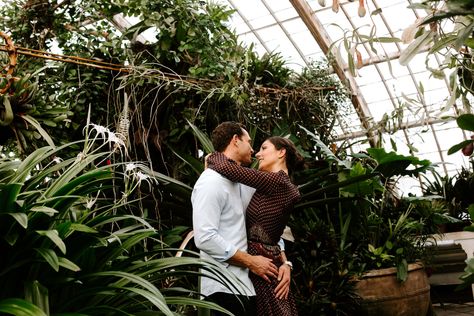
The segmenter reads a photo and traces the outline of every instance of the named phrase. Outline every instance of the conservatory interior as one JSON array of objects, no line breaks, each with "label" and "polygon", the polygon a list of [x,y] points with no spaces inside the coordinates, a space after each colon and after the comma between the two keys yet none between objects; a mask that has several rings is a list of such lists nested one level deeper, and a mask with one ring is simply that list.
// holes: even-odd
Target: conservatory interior
[{"label": "conservatory interior", "polygon": [[[290,276],[289,293],[299,315],[472,315],[474,311],[474,105],[474,1],[465,0],[183,0],[0,0],[0,315],[211,315],[215,312],[232,315],[219,301],[211,301],[201,291],[203,273],[239,295],[239,280],[221,262],[201,256],[193,221],[193,187],[206,169],[218,166],[205,163],[215,147],[212,131],[224,121],[243,123],[255,152],[261,153],[270,136],[279,136],[294,144],[305,166],[291,173],[291,180],[300,194],[282,226],[286,258],[279,269]],[[249,168],[236,167],[241,171],[265,177],[264,161],[254,156]],[[263,299],[257,290],[256,303],[259,315],[281,315],[261,308]],[[259,192],[258,188],[248,207],[248,215]]]}]

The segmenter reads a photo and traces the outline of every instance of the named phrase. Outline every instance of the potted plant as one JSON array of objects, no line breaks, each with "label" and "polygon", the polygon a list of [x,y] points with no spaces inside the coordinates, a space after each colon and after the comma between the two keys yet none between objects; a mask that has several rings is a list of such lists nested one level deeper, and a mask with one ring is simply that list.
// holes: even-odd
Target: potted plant
[{"label": "potted plant", "polygon": [[[408,306],[406,315],[412,315],[407,311],[413,311],[414,315],[422,315],[429,308],[429,285],[420,260],[426,255],[426,249],[422,247],[429,233],[435,233],[439,221],[443,220],[445,208],[430,208],[432,200],[413,197],[400,199],[394,187],[399,176],[416,176],[431,168],[430,162],[411,156],[404,156],[378,148],[368,149],[366,153],[356,155],[350,160],[341,160],[324,145],[318,142],[319,149],[325,158],[325,167],[300,173],[302,200],[297,206],[291,227],[295,235],[295,250],[299,256],[294,275],[295,283],[299,285],[298,294],[303,312],[331,314],[346,313],[368,313],[372,310],[384,315],[390,313],[387,306],[395,302],[397,310],[393,314],[400,315],[400,301],[396,300],[395,289],[406,292],[398,298],[403,300],[407,290],[414,295],[404,298]],[[377,298],[375,293],[366,293],[363,288],[365,283],[382,276],[389,276],[386,285],[369,286],[375,289],[386,289],[389,283],[390,301],[381,299],[386,293]],[[375,302],[388,303],[376,307]],[[321,290],[321,286],[333,287]],[[360,307],[357,311],[355,303],[359,303]],[[413,291],[408,289],[415,283]]]}]

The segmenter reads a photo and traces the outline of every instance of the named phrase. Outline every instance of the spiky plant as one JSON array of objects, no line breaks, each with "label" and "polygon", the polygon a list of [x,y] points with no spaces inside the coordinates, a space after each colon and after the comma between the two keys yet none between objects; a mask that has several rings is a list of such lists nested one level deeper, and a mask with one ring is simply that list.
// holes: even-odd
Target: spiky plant
[{"label": "spiky plant", "polygon": [[[202,301],[193,288],[183,288],[182,278],[199,276],[198,268],[210,271],[218,278],[232,278],[215,264],[199,259],[198,255],[188,251],[185,257],[175,257],[175,250],[166,244],[165,240],[180,240],[179,230],[158,231],[146,216],[136,216],[139,198],[134,193],[139,186],[146,193],[145,186],[163,185],[173,180],[152,172],[140,163],[113,163],[113,157],[121,154],[115,148],[123,148],[123,141],[106,128],[92,124],[85,140],[55,148],[50,146],[39,148],[22,161],[4,157],[0,159],[0,240],[0,313],[31,315],[69,314],[84,315],[174,315],[199,306],[223,310],[219,306]],[[65,152],[69,157],[80,145],[84,148],[75,155],[62,161],[61,157]]]}]

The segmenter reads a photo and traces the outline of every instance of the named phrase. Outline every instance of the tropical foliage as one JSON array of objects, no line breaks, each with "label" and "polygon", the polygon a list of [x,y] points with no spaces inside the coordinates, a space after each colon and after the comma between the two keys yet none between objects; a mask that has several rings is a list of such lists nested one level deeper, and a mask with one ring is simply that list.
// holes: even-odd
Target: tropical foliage
[{"label": "tropical foliage", "polygon": [[[471,113],[471,105],[469,100],[473,93],[473,79],[472,50],[474,46],[472,31],[474,27],[473,21],[474,9],[470,1],[458,0],[426,0],[419,3],[410,4],[411,8],[422,10],[428,13],[426,17],[417,19],[410,27],[405,30],[402,38],[405,43],[410,43],[400,57],[400,63],[405,66],[421,51],[428,48],[428,54],[426,58],[426,66],[435,78],[444,79],[447,73],[449,77],[450,87],[452,92],[443,109],[448,109],[456,104],[462,112]],[[433,56],[438,56],[442,62],[439,67],[433,66],[431,61]]]},{"label": "tropical foliage", "polygon": [[[136,1],[80,1],[39,0],[35,1],[8,1],[0,9],[0,30],[8,34],[16,45],[42,52],[55,50],[82,58],[82,64],[70,63],[61,56],[54,61],[20,55],[11,86],[0,102],[0,144],[5,152],[14,151],[20,160],[5,158],[0,161],[1,249],[7,259],[0,263],[0,313],[11,313],[12,309],[49,314],[185,314],[202,305],[207,308],[219,307],[197,300],[200,296],[195,292],[197,268],[208,269],[219,278],[229,277],[211,263],[200,260],[191,252],[184,258],[174,258],[175,250],[168,248],[181,240],[191,222],[190,190],[202,168],[202,156],[211,149],[205,137],[220,121],[231,120],[245,122],[257,145],[270,133],[290,136],[308,159],[311,169],[299,175],[303,197],[291,224],[298,241],[295,245],[295,282],[302,314],[338,314],[352,311],[357,300],[352,291],[353,276],[373,267],[398,266],[403,280],[406,263],[419,257],[411,244],[415,233],[426,233],[425,220],[437,217],[436,212],[420,213],[417,206],[402,206],[394,193],[393,181],[400,175],[414,176],[428,169],[429,163],[410,156],[402,156],[377,149],[343,160],[328,149],[333,137],[333,125],[349,105],[345,90],[329,71],[327,61],[318,61],[297,75],[290,71],[279,54],[256,55],[252,47],[242,47],[225,23],[232,11],[215,4],[194,0]],[[120,72],[103,67],[88,67],[94,61],[127,67]],[[100,125],[91,125],[84,142],[83,133],[89,106],[91,120]],[[125,17],[140,21],[129,26],[123,23]],[[101,126],[116,126],[116,135]],[[114,141],[99,145],[94,138]],[[0,88],[6,85],[6,79],[0,79]]]},{"label": "tropical foliage", "polygon": [[411,156],[404,156],[378,148],[368,149],[366,153],[355,154],[349,159],[341,160],[320,142],[321,152],[325,160],[316,168],[308,170],[298,176],[302,198],[291,220],[291,226],[295,236],[294,255],[296,259],[294,278],[301,313],[327,315],[356,314],[358,299],[354,291],[354,283],[361,274],[372,269],[396,267],[398,278],[402,281],[407,278],[407,264],[422,259],[429,259],[429,254],[422,245],[426,242],[427,235],[438,232],[438,225],[450,219],[444,207],[435,207],[435,199],[410,197],[401,198],[397,195],[396,184],[398,178],[402,176],[415,177],[431,169],[431,162]]},{"label": "tropical foliage", "polygon": [[[69,144],[56,148],[50,146],[39,148],[23,160],[2,159],[0,163],[1,237],[0,248],[3,258],[0,265],[0,311],[17,314],[20,307],[35,315],[74,313],[89,315],[139,314],[147,311],[160,315],[172,315],[176,312],[183,312],[193,306],[220,307],[200,301],[193,288],[185,289],[181,280],[196,274],[199,267],[215,273],[217,277],[230,277],[214,264],[202,261],[192,253],[185,257],[174,258],[175,251],[168,247],[181,239],[182,228],[177,227],[167,231],[159,231],[150,219],[146,220],[140,205],[144,193],[159,183],[166,185],[166,177],[154,174],[143,164],[112,162],[123,148],[123,144],[115,134],[100,126],[94,125],[85,141]],[[76,157],[62,159],[62,153],[70,151],[78,152]],[[76,150],[77,146],[84,146],[81,151]],[[135,195],[139,187],[141,196]]]},{"label": "tropical foliage", "polygon": [[[225,23],[231,12],[226,8],[193,0],[137,2],[133,1],[40,1],[7,1],[1,8],[0,30],[9,36],[15,45],[34,50],[34,56],[19,55],[11,77],[0,79],[0,88],[12,83],[1,96],[0,113],[0,145],[4,154],[14,151],[19,160],[3,156],[1,181],[2,209],[2,251],[7,259],[0,268],[2,286],[0,310],[6,313],[23,310],[39,314],[81,313],[86,314],[186,313],[198,306],[219,308],[197,300],[199,296],[194,292],[198,267],[214,271],[217,277],[227,277],[211,264],[203,262],[192,253],[182,259],[174,258],[175,252],[167,247],[181,240],[191,220],[190,194],[192,185],[202,169],[199,152],[204,149],[197,140],[196,131],[207,133],[223,120],[235,120],[247,123],[257,143],[271,133],[296,134],[301,140],[300,145],[313,157],[313,140],[298,128],[302,124],[320,135],[324,141],[329,141],[338,108],[348,106],[345,91],[329,72],[326,62],[316,63],[298,76],[285,67],[283,59],[275,53],[260,57],[249,48],[241,47]],[[88,107],[91,121],[98,123],[91,130],[90,138],[108,138],[111,134],[101,126],[116,126],[115,145],[98,145],[89,139],[82,142]],[[119,72],[102,67],[89,67],[95,61],[117,65],[128,65],[126,71]],[[117,22],[127,16],[141,21],[129,27]],[[42,59],[43,51],[60,53],[55,60]],[[70,55],[84,59],[79,63],[68,63]],[[8,65],[9,59],[2,54],[2,64]]]},{"label": "tropical foliage", "polygon": [[[80,65],[68,63],[63,57],[58,61],[19,55],[14,75],[19,80],[2,99],[10,104],[12,120],[0,126],[0,145],[21,155],[29,154],[38,146],[45,145],[48,138],[59,144],[80,139],[88,105],[92,106],[91,121],[104,126],[115,126],[128,148],[127,155],[131,160],[148,161],[152,169],[188,184],[195,182],[202,164],[195,158],[199,156],[199,145],[188,124],[192,123],[207,134],[221,121],[232,120],[243,122],[255,131],[255,141],[258,145],[269,134],[293,134],[301,138],[301,147],[315,157],[313,140],[298,128],[303,125],[329,143],[333,137],[332,126],[349,105],[345,89],[329,71],[327,62],[318,61],[298,75],[293,73],[278,54],[270,54],[260,57],[253,51],[253,47],[242,47],[227,26],[226,21],[232,12],[227,8],[198,0],[136,1],[8,1],[0,9],[0,14],[7,18],[0,20],[0,29],[9,35],[15,44],[30,49],[56,51],[86,59]],[[148,208],[163,211],[152,216],[165,222],[172,216],[175,223],[190,225],[189,202],[176,203],[167,199],[172,193],[155,192],[157,199],[144,201]],[[89,60],[128,66],[126,71],[118,72],[108,69],[88,67]],[[167,214],[166,203],[175,203],[175,214]],[[133,17],[138,23],[128,26],[124,21],[125,17]],[[34,91],[27,102],[17,96],[30,95],[29,90]],[[0,119],[4,116],[6,107],[0,105]]]}]

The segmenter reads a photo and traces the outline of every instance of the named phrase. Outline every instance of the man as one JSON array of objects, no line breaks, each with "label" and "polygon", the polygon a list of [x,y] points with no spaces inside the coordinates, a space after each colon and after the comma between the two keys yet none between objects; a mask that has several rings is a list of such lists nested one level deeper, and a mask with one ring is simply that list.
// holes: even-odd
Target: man
[{"label": "man", "polygon": [[[202,294],[207,296],[207,300],[215,302],[237,315],[255,315],[255,292],[249,276],[249,270],[268,281],[278,276],[278,269],[269,258],[261,256],[252,256],[247,253],[247,239],[245,221],[245,211],[254,190],[241,184],[232,182],[213,170],[207,168],[199,178],[194,187],[191,199],[193,206],[193,227],[196,246],[201,250],[201,257],[209,259],[213,259],[220,263],[239,280],[244,284],[243,295],[235,295],[231,289],[235,284],[225,285],[211,278],[202,277],[200,290]],[[221,152],[229,158],[240,164],[246,165],[251,163],[252,148],[250,135],[240,124],[233,122],[223,122],[212,133],[211,137],[215,150]]]}]

